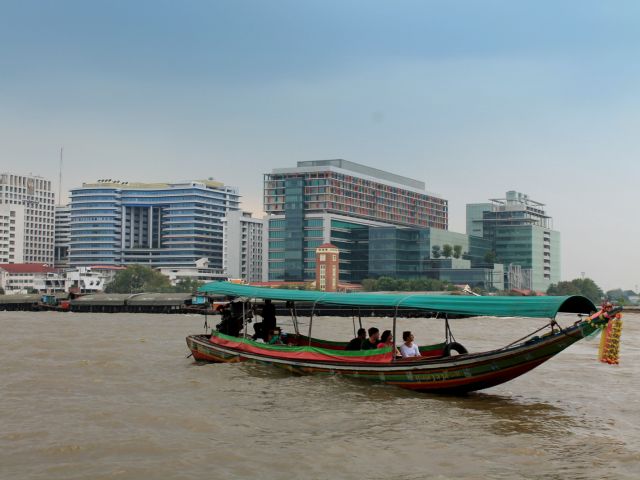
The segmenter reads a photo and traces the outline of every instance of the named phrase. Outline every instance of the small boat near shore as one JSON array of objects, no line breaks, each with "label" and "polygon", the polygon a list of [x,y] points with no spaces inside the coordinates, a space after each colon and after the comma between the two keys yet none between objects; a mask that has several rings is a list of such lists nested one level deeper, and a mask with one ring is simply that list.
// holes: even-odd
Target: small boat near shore
[{"label": "small boat near shore", "polygon": [[[480,297],[351,293],[347,294],[273,289],[215,282],[201,287],[204,292],[224,295],[242,303],[244,334],[233,336],[217,331],[201,335],[190,335],[185,339],[196,361],[229,363],[246,361],[266,364],[298,374],[337,375],[383,383],[421,392],[459,394],[488,388],[511,380],[537,367],[584,337],[590,336],[620,315],[621,308],[607,306],[597,309],[591,301],[581,296],[551,297]],[[312,338],[313,308],[310,315],[308,335],[303,335],[299,330],[294,302],[311,302],[315,305],[329,305],[352,310],[369,307],[388,308],[393,320],[393,338],[396,338],[396,320],[400,311],[406,309],[445,321],[445,338],[442,343],[420,347],[420,356],[407,359],[397,358],[395,340],[391,347],[354,351],[345,350],[346,343]],[[547,325],[501,348],[483,352],[467,352],[454,338],[448,322],[448,314],[479,316],[549,318]],[[286,301],[291,313],[295,332],[287,337],[287,345],[269,345],[252,340],[247,333],[248,312],[257,300]],[[557,313],[572,313],[582,315],[575,323],[567,327],[560,326],[556,319]],[[422,321],[436,321],[432,318]]]}]

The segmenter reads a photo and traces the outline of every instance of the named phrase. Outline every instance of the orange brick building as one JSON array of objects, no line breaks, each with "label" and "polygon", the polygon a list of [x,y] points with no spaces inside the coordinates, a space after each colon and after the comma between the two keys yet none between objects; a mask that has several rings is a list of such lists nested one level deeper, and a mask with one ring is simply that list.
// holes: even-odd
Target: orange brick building
[{"label": "orange brick building", "polygon": [[339,249],[330,243],[326,243],[319,246],[316,250],[316,289],[322,291],[333,292],[337,291],[339,283]]}]

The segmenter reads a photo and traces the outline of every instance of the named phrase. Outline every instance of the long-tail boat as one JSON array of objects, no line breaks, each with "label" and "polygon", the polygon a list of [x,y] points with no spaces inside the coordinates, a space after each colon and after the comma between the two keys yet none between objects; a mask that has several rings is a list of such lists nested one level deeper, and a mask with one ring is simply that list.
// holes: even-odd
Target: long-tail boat
[{"label": "long-tail boat", "polygon": [[[268,364],[301,374],[336,375],[379,382],[421,392],[462,393],[488,388],[511,380],[535,368],[579,340],[592,334],[620,315],[620,309],[605,305],[599,309],[587,298],[580,296],[555,296],[521,297],[359,293],[329,293],[256,287],[219,282],[214,282],[201,287],[201,291],[211,294],[221,294],[242,302],[242,311],[247,310],[258,300],[284,301],[291,312],[295,333],[287,337],[287,345],[270,345],[252,340],[247,333],[247,316],[243,313],[244,333],[233,336],[216,331],[202,335],[190,335],[186,339],[195,361],[232,362],[247,361]],[[312,338],[314,311],[322,306],[341,307],[351,309],[374,308],[378,311],[387,307],[393,318],[393,346],[374,350],[346,351],[346,343]],[[484,352],[470,353],[454,340],[448,321],[448,315],[546,318],[550,321],[543,327],[504,347]],[[417,313],[442,319],[446,323],[444,343],[420,347],[421,356],[408,359],[397,358],[395,341],[397,316],[408,313],[415,317]],[[307,336],[300,332],[295,305],[304,302],[312,304]],[[580,315],[575,323],[563,328],[556,319],[557,313],[572,313]]]}]

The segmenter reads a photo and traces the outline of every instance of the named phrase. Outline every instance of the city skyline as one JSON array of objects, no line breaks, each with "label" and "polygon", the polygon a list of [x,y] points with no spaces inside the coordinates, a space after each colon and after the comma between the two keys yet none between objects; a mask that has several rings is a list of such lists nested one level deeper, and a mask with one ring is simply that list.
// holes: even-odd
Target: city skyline
[{"label": "city skyline", "polygon": [[545,203],[562,238],[562,279],[589,276],[604,288],[636,289],[640,254],[631,241],[640,235],[636,221],[639,142],[634,134],[640,123],[640,68],[634,61],[640,46],[640,6],[633,2],[514,3],[495,1],[461,5],[433,2],[372,3],[368,2],[233,2],[166,4],[143,2],[99,6],[72,1],[48,3],[27,1],[7,6],[0,22],[0,136],[3,148],[0,170],[45,176],[57,188],[59,147],[65,147],[63,191],[103,177],[149,182],[211,177],[240,189],[245,210],[262,213],[262,173],[303,160],[342,158],[427,182],[427,189],[449,200],[449,230],[465,232],[465,204],[485,201],[492,195],[514,189]]}]

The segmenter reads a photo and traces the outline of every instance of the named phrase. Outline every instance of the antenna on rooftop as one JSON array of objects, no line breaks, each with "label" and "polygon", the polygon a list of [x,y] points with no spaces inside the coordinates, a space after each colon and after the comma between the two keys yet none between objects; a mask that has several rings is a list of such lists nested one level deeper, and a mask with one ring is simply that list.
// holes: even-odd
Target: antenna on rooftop
[{"label": "antenna on rooftop", "polygon": [[63,157],[63,147],[64,149],[63,145],[60,149],[59,171],[59,175],[58,196],[58,205],[62,205],[61,190],[62,192],[62,179]]}]

